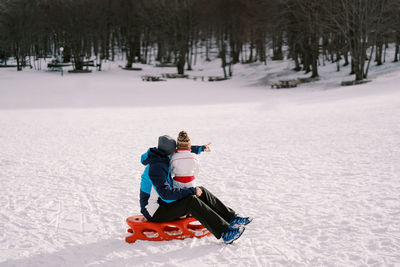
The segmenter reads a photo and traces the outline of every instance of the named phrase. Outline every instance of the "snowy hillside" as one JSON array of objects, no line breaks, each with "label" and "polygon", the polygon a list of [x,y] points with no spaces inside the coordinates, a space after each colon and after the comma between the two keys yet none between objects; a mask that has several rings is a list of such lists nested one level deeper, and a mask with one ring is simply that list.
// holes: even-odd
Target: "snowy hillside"
[{"label": "snowy hillside", "polygon": [[[352,78],[344,76],[345,71],[329,74],[336,67],[332,65],[321,68],[322,80],[288,90],[272,90],[267,84],[285,74],[284,78],[302,76],[289,70],[289,62],[275,62],[268,65],[236,66],[233,80],[213,83],[189,80],[169,80],[165,82],[142,82],[139,76],[144,73],[176,72],[176,69],[158,69],[146,66],[142,72],[121,71],[115,63],[104,66],[105,71],[78,75],[30,71],[0,70],[0,184],[2,192],[0,199],[0,266],[394,266],[400,263],[400,68],[373,67],[371,71],[373,82],[353,87],[339,87],[340,81]],[[212,153],[201,154],[201,171],[197,180],[238,212],[255,218],[238,241],[228,246],[211,236],[201,239],[189,239],[182,241],[125,243],[126,217],[139,214],[139,183],[143,167],[139,162],[140,155],[156,143],[158,135],[167,134],[175,137],[180,130],[186,130],[195,144],[212,143]],[[206,71],[194,70],[193,75],[222,75],[217,62]]]}]

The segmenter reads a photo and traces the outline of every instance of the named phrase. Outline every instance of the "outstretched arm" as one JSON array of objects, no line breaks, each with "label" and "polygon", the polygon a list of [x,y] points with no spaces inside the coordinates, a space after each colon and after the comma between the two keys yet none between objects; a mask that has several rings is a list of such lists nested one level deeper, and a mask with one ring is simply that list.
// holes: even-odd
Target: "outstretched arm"
[{"label": "outstretched arm", "polygon": [[199,154],[204,151],[205,152],[209,152],[211,151],[209,145],[212,143],[208,143],[208,144],[200,146],[191,146],[191,152],[197,154]]},{"label": "outstretched arm", "polygon": [[211,152],[210,146],[211,144],[211,142],[205,145],[204,153],[205,152]]}]

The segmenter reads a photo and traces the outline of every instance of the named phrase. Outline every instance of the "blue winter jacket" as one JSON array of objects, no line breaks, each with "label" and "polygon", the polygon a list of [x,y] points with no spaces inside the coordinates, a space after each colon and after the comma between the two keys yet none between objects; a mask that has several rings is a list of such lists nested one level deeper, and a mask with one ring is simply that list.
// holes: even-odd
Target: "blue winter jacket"
[{"label": "blue winter jacket", "polygon": [[[141,156],[141,163],[146,166],[145,170],[141,177],[140,194],[140,199],[141,213],[150,221],[160,204],[166,203],[170,203],[188,196],[196,194],[196,190],[194,187],[186,188],[173,188],[170,176],[170,159],[167,154],[157,148],[151,148]],[[192,146],[191,149],[193,153],[200,154],[205,148],[205,146]]]}]

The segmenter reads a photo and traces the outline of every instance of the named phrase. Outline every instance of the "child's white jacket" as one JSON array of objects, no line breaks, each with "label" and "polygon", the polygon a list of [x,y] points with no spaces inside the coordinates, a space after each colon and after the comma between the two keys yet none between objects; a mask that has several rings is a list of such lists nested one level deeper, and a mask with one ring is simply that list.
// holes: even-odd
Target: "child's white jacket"
[{"label": "child's white jacket", "polygon": [[196,186],[194,181],[199,172],[199,168],[198,155],[190,151],[192,150],[178,150],[172,157],[170,162],[171,166],[171,175],[173,179],[173,186],[178,188],[187,187],[194,187]]}]

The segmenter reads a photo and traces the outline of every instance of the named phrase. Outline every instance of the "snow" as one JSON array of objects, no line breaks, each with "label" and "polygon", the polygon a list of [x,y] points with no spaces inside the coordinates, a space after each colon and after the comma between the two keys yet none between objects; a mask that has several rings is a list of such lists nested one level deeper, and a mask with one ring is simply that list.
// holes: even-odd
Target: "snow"
[{"label": "snow", "polygon": [[[394,266],[400,263],[400,91],[400,67],[392,62],[371,69],[372,82],[352,87],[339,87],[340,80],[351,80],[347,68],[337,73],[335,63],[320,68],[322,80],[288,90],[272,90],[265,84],[274,80],[303,75],[290,71],[290,62],[281,62],[235,66],[233,80],[221,82],[207,82],[169,79],[165,82],[142,82],[139,76],[146,73],[176,72],[174,68],[162,69],[145,66],[142,72],[124,71],[109,62],[102,71],[79,75],[27,70],[20,73],[10,69],[0,69],[0,183],[2,191],[0,198],[0,266]],[[238,212],[255,218],[237,242],[227,246],[213,237],[162,242],[137,241],[134,245],[125,243],[127,216],[139,214],[139,183],[143,167],[139,162],[140,155],[156,143],[158,136],[164,134],[176,136],[180,130],[186,130],[195,144],[211,143],[212,152],[200,155],[201,171],[196,183],[203,185]],[[222,75],[217,61],[192,71],[193,75]]]}]

